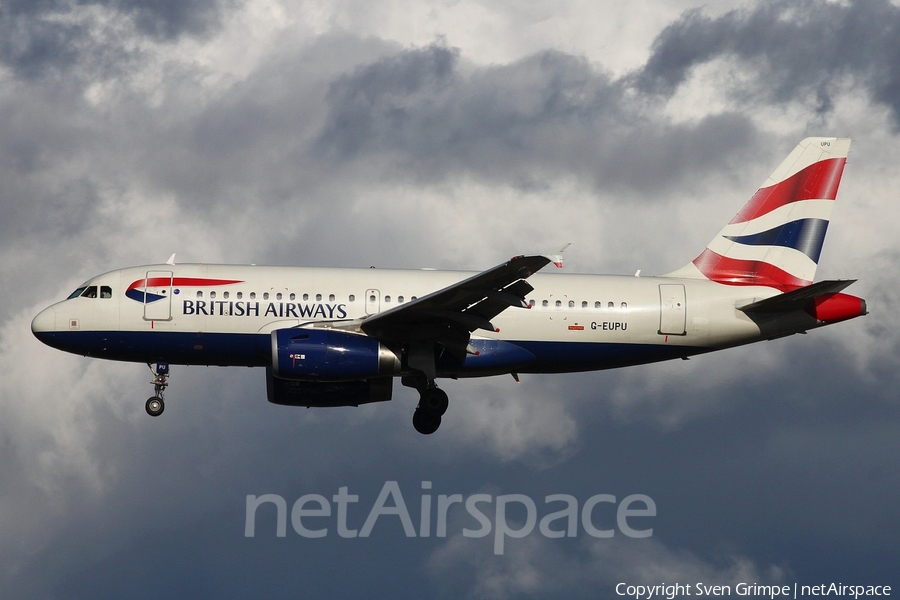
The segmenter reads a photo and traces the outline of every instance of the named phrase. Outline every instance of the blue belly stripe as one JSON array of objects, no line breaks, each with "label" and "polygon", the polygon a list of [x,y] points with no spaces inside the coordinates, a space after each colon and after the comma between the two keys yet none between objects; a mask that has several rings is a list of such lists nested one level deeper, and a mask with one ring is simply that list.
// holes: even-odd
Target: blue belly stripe
[{"label": "blue belly stripe", "polygon": [[[111,360],[146,363],[165,362],[184,365],[267,366],[271,364],[271,334],[247,333],[209,333],[158,331],[129,332],[109,331],[64,331],[60,332],[44,332],[34,334],[45,344],[74,354]],[[600,370],[674,359],[707,352],[713,348],[670,345],[585,342],[504,341],[523,350],[521,363],[500,361],[495,364],[485,364],[475,360],[461,368],[444,363],[438,365],[441,376],[474,376],[508,372],[512,370],[523,373],[555,373]],[[534,360],[527,360],[530,354]]]}]

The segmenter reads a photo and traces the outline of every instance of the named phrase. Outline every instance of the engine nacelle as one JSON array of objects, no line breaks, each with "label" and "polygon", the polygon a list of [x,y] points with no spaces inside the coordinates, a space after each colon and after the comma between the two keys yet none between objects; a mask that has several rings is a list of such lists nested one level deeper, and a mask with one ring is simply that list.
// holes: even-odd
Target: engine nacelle
[{"label": "engine nacelle", "polygon": [[270,366],[267,370],[267,389],[268,401],[274,404],[292,406],[319,407],[356,406],[367,403],[391,400],[393,379],[388,377],[359,381],[339,381],[341,382],[291,380],[275,378]]},{"label": "engine nacelle", "polygon": [[401,365],[399,358],[376,339],[366,336],[328,329],[291,328],[273,331],[271,335],[272,351],[272,376],[285,380],[350,381],[395,375],[400,373]]}]

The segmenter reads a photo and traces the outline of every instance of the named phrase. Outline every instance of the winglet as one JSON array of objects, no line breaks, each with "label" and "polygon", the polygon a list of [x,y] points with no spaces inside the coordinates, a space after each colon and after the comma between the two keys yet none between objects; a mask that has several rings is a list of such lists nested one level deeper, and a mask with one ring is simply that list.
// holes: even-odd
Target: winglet
[{"label": "winglet", "polygon": [[564,264],[562,253],[571,245],[571,243],[567,243],[559,249],[555,254],[548,255],[548,257],[554,264],[557,268],[563,268]]}]

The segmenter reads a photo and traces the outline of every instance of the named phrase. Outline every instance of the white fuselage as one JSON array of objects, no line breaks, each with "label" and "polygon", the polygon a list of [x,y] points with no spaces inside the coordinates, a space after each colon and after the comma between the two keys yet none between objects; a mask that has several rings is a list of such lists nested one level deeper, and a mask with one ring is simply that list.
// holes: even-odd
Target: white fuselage
[{"label": "white fuselage", "polygon": [[[165,264],[121,269],[92,278],[84,287],[97,286],[95,297],[77,296],[51,306],[34,319],[34,332],[50,345],[82,355],[138,362],[164,361],[179,364],[265,366],[272,360],[267,340],[271,331],[325,321],[352,320],[383,312],[469,277],[474,273],[452,271],[277,267],[191,264]],[[530,309],[509,308],[491,320],[497,331],[476,330],[471,338],[504,340],[527,348],[537,358],[523,372],[555,372],[593,370],[676,358],[803,331],[822,324],[802,311],[767,319],[751,318],[735,306],[779,294],[778,290],[761,286],[731,286],[700,279],[563,274],[534,274],[528,281],[535,288],[526,298]]]}]

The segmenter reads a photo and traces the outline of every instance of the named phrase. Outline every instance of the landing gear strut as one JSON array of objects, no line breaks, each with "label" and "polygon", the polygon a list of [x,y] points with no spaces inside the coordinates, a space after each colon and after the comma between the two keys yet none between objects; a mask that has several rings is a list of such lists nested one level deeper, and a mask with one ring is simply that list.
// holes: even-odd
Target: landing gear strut
[{"label": "landing gear strut", "polygon": [[169,367],[168,363],[161,362],[156,364],[155,372],[149,363],[148,366],[155,376],[151,382],[154,386],[154,391],[155,395],[147,400],[145,404],[145,410],[151,416],[156,417],[162,414],[165,408],[163,397],[165,389],[168,385]]}]

